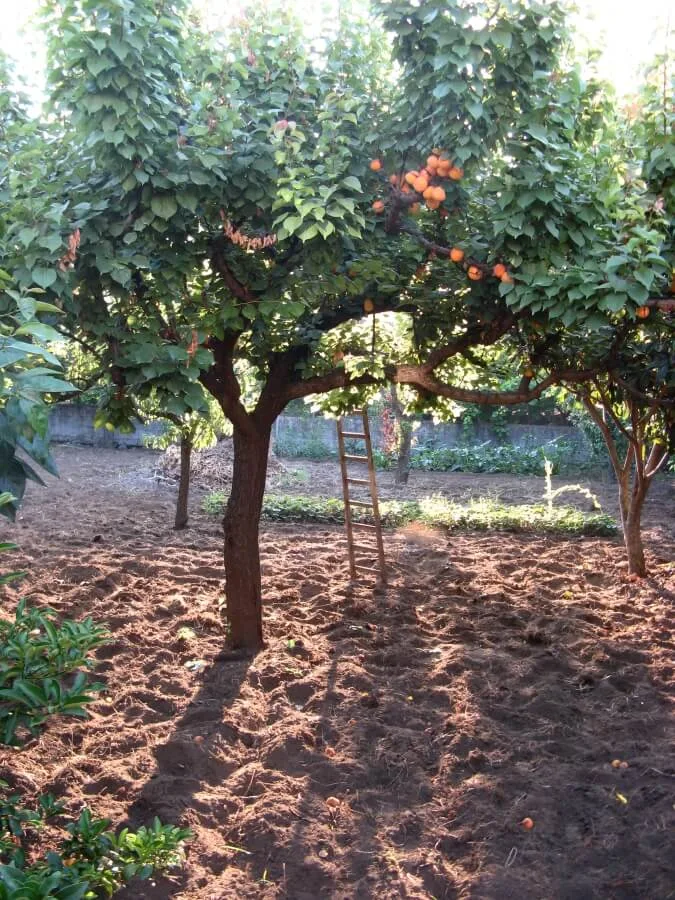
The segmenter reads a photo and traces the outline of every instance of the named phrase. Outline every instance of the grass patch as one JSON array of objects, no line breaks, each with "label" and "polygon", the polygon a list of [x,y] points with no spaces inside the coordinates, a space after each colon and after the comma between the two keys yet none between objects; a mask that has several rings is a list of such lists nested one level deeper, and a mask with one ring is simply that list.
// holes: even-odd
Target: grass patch
[{"label": "grass patch", "polygon": [[[415,522],[447,529],[556,533],[571,536],[581,535],[612,536],[617,533],[617,525],[613,517],[600,513],[587,514],[568,506],[554,507],[551,513],[545,504],[508,506],[491,499],[481,498],[461,504],[434,495],[417,501],[384,501],[380,503],[382,522],[385,527],[392,528]],[[295,523],[344,524],[344,505],[340,499],[297,495],[293,496],[269,494],[264,497],[262,516],[265,521]],[[205,498],[203,505],[206,512],[221,515],[228,495],[217,491]],[[371,518],[362,510],[353,507],[354,520],[368,522]]]}]

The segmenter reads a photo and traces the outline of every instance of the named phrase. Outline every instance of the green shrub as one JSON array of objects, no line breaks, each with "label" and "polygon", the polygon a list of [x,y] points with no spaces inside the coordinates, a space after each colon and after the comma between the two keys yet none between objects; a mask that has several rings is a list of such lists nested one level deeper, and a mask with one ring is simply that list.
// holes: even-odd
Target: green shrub
[{"label": "green shrub", "polygon": [[106,641],[106,631],[89,619],[79,622],[68,620],[58,623],[54,612],[48,609],[27,609],[25,599],[18,603],[14,621],[0,620],[0,744],[19,745],[29,736],[36,736],[48,717],[56,715],[86,716],[85,706],[94,700],[92,693],[103,689],[103,684],[88,682],[86,671],[95,663],[87,654]]},{"label": "green shrub", "polygon": [[[589,515],[570,507],[553,507],[552,511],[544,504],[509,506],[494,500],[482,498],[459,504],[441,497],[428,497],[417,501],[383,501],[380,505],[382,523],[386,527],[398,527],[413,522],[421,522],[433,527],[469,530],[498,530],[559,533],[571,535],[614,535],[618,531],[613,517],[598,513]],[[330,524],[344,523],[344,506],[342,500],[309,496],[265,495],[262,517],[267,521]],[[205,511],[220,515],[227,497],[220,492],[209,495],[204,502]],[[354,521],[370,521],[368,514],[355,506],[352,510]]]},{"label": "green shrub", "polygon": [[192,835],[189,830],[161,824],[157,818],[149,828],[142,827],[135,831],[125,829],[117,833],[110,829],[110,820],[94,818],[86,808],[62,830],[54,848],[45,853],[41,859],[28,858],[27,849],[34,844],[35,835],[53,818],[62,815],[64,807],[50,795],[40,796],[34,809],[22,807],[19,794],[9,794],[7,784],[0,781],[0,900],[29,900],[47,898],[58,900],[85,900],[102,896],[111,896],[124,884],[134,878],[146,879],[154,873],[182,864],[184,857],[184,842]]},{"label": "green shrub", "polygon": [[[553,465],[553,473],[558,474],[562,471],[578,471],[585,467],[577,461],[570,465],[569,461],[574,455],[574,444],[556,439],[536,448],[499,445],[487,442],[478,445],[436,448],[425,446],[415,448],[411,455],[411,469],[431,471],[447,471],[491,474],[544,475],[544,459],[549,459]],[[375,465],[381,469],[393,469],[396,464],[395,456],[374,450]]]}]

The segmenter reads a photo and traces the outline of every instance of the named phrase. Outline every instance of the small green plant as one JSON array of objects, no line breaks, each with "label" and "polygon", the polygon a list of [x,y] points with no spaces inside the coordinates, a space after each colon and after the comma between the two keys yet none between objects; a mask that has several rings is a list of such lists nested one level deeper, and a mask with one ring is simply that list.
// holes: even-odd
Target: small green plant
[{"label": "small green plant", "polygon": [[565,493],[577,493],[586,497],[591,503],[592,510],[601,510],[601,506],[596,495],[592,493],[589,489],[585,488],[578,484],[572,485],[565,485],[558,488],[554,489],[552,484],[553,466],[550,460],[545,458],[545,475],[546,489],[544,495],[547,505],[549,518],[553,519],[554,513],[553,501],[558,497]]},{"label": "small green plant", "polygon": [[48,609],[28,609],[24,599],[17,604],[14,621],[0,621],[0,744],[19,745],[29,736],[35,736],[49,717],[56,715],[86,716],[85,706],[94,700],[92,694],[103,689],[102,683],[89,683],[86,672],[94,663],[88,654],[106,641],[106,632],[89,618],[81,622],[66,620],[59,623],[54,612]]},{"label": "small green plant", "polygon": [[[614,535],[617,529],[615,521],[609,515],[599,514],[588,515],[569,507],[554,508],[553,515],[545,504],[510,506],[488,498],[479,498],[464,504],[456,503],[445,498],[432,496],[416,501],[385,501],[380,504],[381,519],[384,526],[393,528],[416,522],[447,529],[528,531],[557,533],[569,535]],[[263,502],[262,517],[268,521],[328,524],[340,524],[344,522],[344,503],[336,498],[324,498],[309,496],[267,495]],[[209,495],[204,502],[204,510],[212,514],[220,514],[227,497],[222,492]],[[370,516],[355,507],[352,512],[355,521],[368,521]]]},{"label": "small green plant", "polygon": [[148,879],[154,872],[165,870],[181,864],[184,859],[184,842],[192,836],[189,830],[163,824],[156,818],[150,827],[142,827],[135,831],[124,829],[118,833],[111,829],[109,820],[95,818],[87,808],[61,830],[55,846],[38,859],[28,856],[28,847],[33,845],[36,834],[50,823],[52,834],[57,826],[49,820],[62,815],[64,807],[49,794],[38,798],[35,808],[24,808],[20,795],[10,793],[7,783],[0,781],[0,900],[40,900],[50,898],[57,900],[85,900],[112,895],[124,884],[133,878]]}]

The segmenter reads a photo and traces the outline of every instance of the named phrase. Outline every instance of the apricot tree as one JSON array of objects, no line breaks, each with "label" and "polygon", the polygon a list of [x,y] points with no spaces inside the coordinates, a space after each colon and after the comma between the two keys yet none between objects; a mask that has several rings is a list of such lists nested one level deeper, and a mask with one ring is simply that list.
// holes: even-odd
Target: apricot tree
[{"label": "apricot tree", "polygon": [[[414,391],[421,407],[452,401],[510,404],[528,402],[557,382],[579,384],[596,373],[576,357],[537,378],[536,362],[571,326],[604,327],[659,289],[665,265],[658,246],[625,248],[627,271],[622,289],[606,285],[606,267],[620,240],[620,229],[588,161],[595,123],[603,118],[605,101],[571,67],[562,12],[558,4],[517,0],[497,6],[482,2],[382,3],[360,13],[347,7],[315,42],[283,8],[252,12],[221,35],[206,35],[183,2],[66,0],[46,13],[50,42],[51,118],[44,129],[41,179],[13,179],[9,233],[19,284],[39,283],[65,314],[68,331],[106,359],[111,381],[105,415],[111,424],[127,423],[137,400],[159,391],[176,416],[200,407],[204,386],[217,400],[233,427],[234,479],[223,522],[227,612],[232,644],[254,650],[262,645],[262,599],[258,533],[272,424],[291,400],[326,393],[330,403],[358,402],[390,382]],[[543,334],[516,390],[491,390],[489,371],[470,384],[465,363],[500,341],[520,353],[527,335]],[[64,247],[72,234],[81,235],[77,259],[65,266],[44,266],[45,250]],[[405,339],[394,349],[378,340],[378,322],[398,316]],[[242,360],[255,375],[257,394],[245,401],[236,365]]]}]

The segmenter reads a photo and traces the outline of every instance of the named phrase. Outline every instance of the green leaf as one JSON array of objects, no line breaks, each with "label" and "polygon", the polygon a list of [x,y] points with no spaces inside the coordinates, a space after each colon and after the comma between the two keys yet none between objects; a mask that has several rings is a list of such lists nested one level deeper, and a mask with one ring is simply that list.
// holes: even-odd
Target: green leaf
[{"label": "green leaf", "polygon": [[36,284],[45,289],[53,285],[57,278],[57,274],[54,268],[37,267],[31,270],[31,277]]},{"label": "green leaf", "polygon": [[346,187],[358,192],[362,192],[362,187],[359,179],[354,176],[348,176],[342,180],[342,184]]},{"label": "green leaf", "polygon": [[165,194],[153,196],[150,205],[153,213],[157,216],[165,220],[169,219],[176,213],[178,206],[176,201],[173,196]]}]

